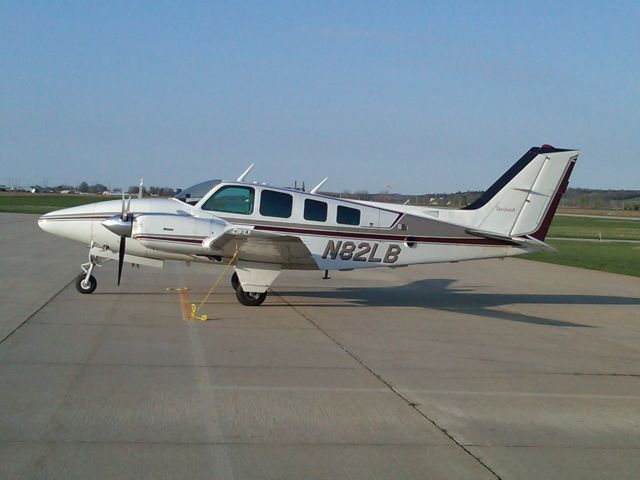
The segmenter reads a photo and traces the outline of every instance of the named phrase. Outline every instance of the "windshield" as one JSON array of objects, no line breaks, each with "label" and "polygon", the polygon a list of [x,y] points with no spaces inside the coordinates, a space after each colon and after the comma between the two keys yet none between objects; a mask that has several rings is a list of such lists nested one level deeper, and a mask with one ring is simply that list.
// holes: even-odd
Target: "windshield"
[{"label": "windshield", "polygon": [[200,200],[217,184],[221,183],[221,179],[216,179],[203,182],[192,186],[182,191],[175,196],[175,198],[191,205],[194,205]]}]

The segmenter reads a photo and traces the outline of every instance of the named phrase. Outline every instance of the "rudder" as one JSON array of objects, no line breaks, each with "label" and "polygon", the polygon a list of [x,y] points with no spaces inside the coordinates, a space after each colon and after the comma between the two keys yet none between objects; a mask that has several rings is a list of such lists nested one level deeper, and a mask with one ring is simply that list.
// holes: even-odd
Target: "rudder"
[{"label": "rudder", "polygon": [[577,150],[557,149],[548,145],[532,148],[506,172],[478,199],[462,210],[476,210],[476,221],[474,227],[479,230],[512,237],[530,236],[539,240],[544,240],[562,195],[567,187],[569,178],[579,153]]}]

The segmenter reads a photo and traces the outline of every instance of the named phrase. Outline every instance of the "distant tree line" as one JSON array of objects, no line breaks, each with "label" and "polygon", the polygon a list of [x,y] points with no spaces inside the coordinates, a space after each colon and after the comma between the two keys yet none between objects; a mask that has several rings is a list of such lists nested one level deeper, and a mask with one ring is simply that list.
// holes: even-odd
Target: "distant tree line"
[{"label": "distant tree line", "polygon": [[593,189],[573,188],[567,190],[560,205],[566,208],[597,209],[628,210],[640,210],[640,190],[601,190]]},{"label": "distant tree line", "polygon": [[[39,185],[33,185],[28,188],[21,187],[13,190],[20,191],[28,191],[40,193],[77,193],[101,195],[106,194],[120,194],[123,190],[120,188],[109,189],[106,185],[100,183],[90,184],[84,181],[77,185],[60,184],[60,185],[49,187],[43,187]],[[143,187],[143,195],[172,197],[181,191],[180,189],[175,189],[171,187],[161,186],[150,186],[148,187]],[[129,186],[126,192],[128,194],[137,195],[139,190],[139,186]],[[0,191],[5,191],[10,189],[4,186],[0,186]]]},{"label": "distant tree line", "polygon": [[[437,207],[460,208],[470,204],[484,192],[478,191],[472,191],[449,193],[429,193],[414,195],[387,192],[371,193],[366,190],[351,191],[345,190],[341,192],[322,192],[325,194],[337,197],[367,201],[372,201]],[[621,210],[640,210],[640,190],[608,190],[577,188],[569,188],[561,200],[560,207],[565,208]],[[101,195],[105,193],[118,193],[122,190],[118,188],[110,190],[104,184],[98,183],[91,185],[84,181],[77,186],[63,185],[48,187],[32,186],[27,190],[41,192],[76,192]],[[170,197],[174,196],[182,190],[169,187],[151,186],[143,188],[143,195]],[[139,186],[129,186],[126,193],[133,196],[138,194]],[[0,186],[0,190],[7,190],[5,186]]]},{"label": "distant tree line", "polygon": [[[143,186],[143,195],[159,196],[164,197],[170,197],[175,196],[177,192],[175,188],[165,187],[151,186],[148,188]],[[139,186],[129,186],[128,193],[133,195],[137,195],[139,191]]]},{"label": "distant tree line", "polygon": [[103,194],[103,192],[108,191],[108,187],[102,184],[98,183],[90,186],[87,182],[83,181],[78,186],[77,190],[82,193]]},{"label": "distant tree line", "polygon": [[[108,187],[100,183],[97,183],[93,185],[89,185],[88,183],[83,181],[79,185],[77,190],[82,193],[101,194],[105,192],[117,193],[123,191],[119,188],[115,188],[109,191]],[[143,195],[160,196],[164,196],[168,197],[176,195],[176,190],[170,187],[148,186],[150,187],[143,187]],[[127,193],[133,195],[137,195],[139,191],[139,185],[128,187]]]},{"label": "distant tree line", "polygon": [[[376,193],[370,193],[365,190],[355,191],[345,191],[338,193],[324,192],[330,195],[345,198],[369,201],[385,202],[402,204],[406,202],[411,205],[439,207],[460,208],[470,204],[484,192],[478,191],[472,191],[449,193],[431,193],[412,195],[384,192]],[[569,188],[563,197],[560,204],[562,208],[597,209],[624,210],[640,210],[640,190],[605,190],[574,188]]]}]

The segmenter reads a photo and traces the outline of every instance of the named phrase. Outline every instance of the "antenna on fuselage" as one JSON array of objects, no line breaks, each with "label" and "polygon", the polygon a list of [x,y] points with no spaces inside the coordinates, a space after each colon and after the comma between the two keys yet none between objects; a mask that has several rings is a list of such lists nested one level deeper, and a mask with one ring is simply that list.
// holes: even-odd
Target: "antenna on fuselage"
[{"label": "antenna on fuselage", "polygon": [[313,194],[317,193],[317,192],[328,179],[328,177],[325,177],[322,181],[311,190],[310,193]]},{"label": "antenna on fuselage", "polygon": [[237,178],[237,182],[243,182],[245,178],[252,169],[254,166],[254,164],[252,164]]}]

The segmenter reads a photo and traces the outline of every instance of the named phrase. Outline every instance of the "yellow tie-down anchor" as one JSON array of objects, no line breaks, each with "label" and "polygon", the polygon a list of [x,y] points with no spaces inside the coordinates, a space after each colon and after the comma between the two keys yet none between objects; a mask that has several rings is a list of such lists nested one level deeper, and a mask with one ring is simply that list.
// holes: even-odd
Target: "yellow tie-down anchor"
[{"label": "yellow tie-down anchor", "polygon": [[197,315],[199,308],[201,305],[197,307],[196,306],[195,304],[191,304],[191,320],[195,320],[206,321],[208,320],[208,316],[205,314],[203,314],[199,316]]},{"label": "yellow tie-down anchor", "polygon": [[166,288],[166,292],[174,292],[178,293],[181,310],[182,318],[184,321],[193,320],[192,314],[193,310],[188,287],[182,287],[180,288]]},{"label": "yellow tie-down anchor", "polygon": [[167,291],[176,291],[179,295],[183,320],[195,320],[206,321],[210,319],[206,314],[198,315],[198,313],[215,289],[224,275],[237,258],[238,252],[237,244],[233,255],[208,292],[201,302],[196,307],[196,303],[191,303],[187,287],[172,289],[167,287]]}]

